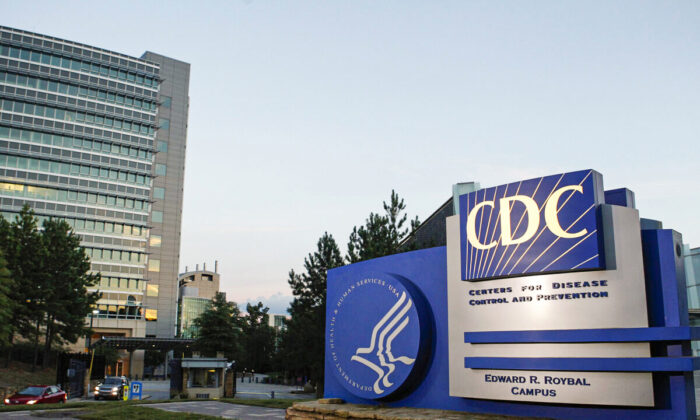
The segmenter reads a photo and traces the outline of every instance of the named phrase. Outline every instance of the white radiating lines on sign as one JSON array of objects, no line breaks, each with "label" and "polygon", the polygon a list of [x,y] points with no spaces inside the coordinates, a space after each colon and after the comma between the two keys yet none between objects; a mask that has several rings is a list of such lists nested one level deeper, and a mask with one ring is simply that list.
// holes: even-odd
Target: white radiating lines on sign
[{"label": "white radiating lines on sign", "polygon": [[[530,240],[530,244],[525,251],[521,253],[520,257],[511,267],[508,273],[510,275],[515,268],[519,264],[522,259],[527,253],[532,246],[537,240],[546,228],[546,224],[540,231],[536,238],[532,240]],[[556,183],[543,203],[538,209],[538,213],[541,213],[546,206],[549,200],[556,190],[558,186],[563,178],[564,174],[562,174]],[[516,252],[520,244],[520,242],[513,251],[513,255]],[[532,196],[533,200],[534,200],[534,195]],[[528,221],[529,224],[532,221]]]},{"label": "white radiating lines on sign", "polygon": [[[561,238],[557,236],[550,245],[545,248],[530,264],[523,272],[527,272],[550,248]],[[566,230],[567,232],[582,218],[592,209],[595,208],[595,204],[593,204],[585,211],[573,222],[568,226]],[[590,261],[589,259],[583,263]],[[559,208],[561,209],[563,207],[563,206]],[[572,194],[573,196],[573,191]]]},{"label": "white radiating lines on sign", "polygon": [[[511,268],[509,274],[517,267],[520,262],[528,253],[532,247],[537,241],[545,230],[548,228],[546,224],[540,230],[535,238],[530,243],[526,250],[523,252],[518,260]],[[552,191],[543,204],[539,211],[542,212],[562,178],[562,175]],[[571,191],[563,204],[557,209],[556,213],[557,215],[570,199],[574,195],[575,191]],[[526,268],[521,272],[526,273],[532,265],[542,256],[543,252]],[[578,184],[580,187],[586,179],[591,175],[592,171],[589,171]],[[578,221],[583,217],[583,213],[580,217],[565,230],[569,231]],[[547,249],[553,245],[559,238],[558,236],[554,241]],[[591,209],[589,208],[584,214]]]},{"label": "white radiating lines on sign", "polygon": [[[498,245],[500,244],[502,237],[502,231],[499,230],[500,233],[496,242],[496,245],[487,251],[486,257],[481,265],[480,270],[477,274],[480,278],[486,276],[491,265],[491,263],[498,250]],[[493,226],[494,227],[489,242],[490,244],[494,239],[496,230],[499,226],[500,217],[502,212],[499,210],[497,218]],[[505,198],[507,195],[508,189],[511,184],[507,184],[502,197],[500,198]],[[521,183],[520,183],[515,195],[517,196],[518,194]],[[512,209],[514,202],[512,202],[510,206],[509,211]],[[487,261],[489,262],[487,267]]]},{"label": "white radiating lines on sign", "polygon": [[[485,234],[484,239],[489,239],[489,231],[491,230],[491,240],[484,241],[482,238],[477,238],[483,243],[491,244],[493,240],[493,235],[496,229],[496,225],[498,222],[498,218],[500,218],[500,211],[496,221],[493,226],[493,231],[491,228],[491,222],[492,216],[496,206],[496,199],[499,187],[495,187],[492,202],[495,204],[491,206],[490,205],[491,209],[487,223],[487,228]],[[477,262],[476,271],[475,276],[480,277],[481,267],[483,266],[488,254],[494,247],[491,247],[486,250],[481,250],[480,254],[481,256],[480,261]]]},{"label": "white radiating lines on sign", "polygon": [[[472,278],[475,274],[474,269],[476,265],[477,258],[481,253],[481,252],[477,250],[474,260],[471,265],[472,269],[471,274]],[[481,231],[483,223],[483,211],[480,211],[480,216],[479,229],[477,234],[477,238],[481,238]],[[486,199],[486,189],[484,189],[483,192],[483,197],[481,201],[485,201]],[[475,200],[475,209],[476,207],[476,198],[478,198],[478,190],[477,193]]]},{"label": "white radiating lines on sign", "polygon": [[[514,253],[517,249],[517,245],[516,248],[511,253],[509,257],[501,268],[500,272],[498,273],[499,277],[503,272],[512,258]],[[528,212],[524,211],[520,218],[515,230],[513,232],[514,235],[517,234],[520,225],[524,218],[527,213]],[[531,197],[533,200],[536,195],[539,188],[544,177],[539,179],[538,184],[533,193]],[[508,249],[511,245],[507,245],[503,253],[507,253]],[[494,275],[496,269],[497,271],[498,265],[494,271]]]},{"label": "white radiating lines on sign", "polygon": [[[492,273],[495,273],[504,257],[508,246],[506,246],[506,247],[501,253],[499,260]],[[519,192],[522,185],[522,181],[520,181],[515,195],[519,195]],[[511,203],[508,211],[511,212],[514,206],[515,202],[515,201],[511,202]],[[499,237],[499,244],[502,239],[502,231]],[[487,273],[489,272],[492,261],[489,264],[489,268],[487,269]],[[517,226],[515,231],[516,233],[517,231]],[[496,255],[495,251],[494,253],[494,257]],[[499,211],[499,215],[500,217],[500,213]],[[492,259],[493,261],[493,256]]]},{"label": "white radiating lines on sign", "polygon": [[[481,249],[479,253],[479,258],[476,263],[475,268],[476,270],[474,275],[479,276],[480,267],[485,256],[486,250]],[[492,215],[496,205],[490,205],[490,211],[489,216],[486,227],[486,230],[483,237],[488,237],[491,221]],[[496,197],[498,189],[497,186],[494,190],[493,196],[491,202],[495,204]],[[478,240],[483,242],[480,234],[478,237]]]},{"label": "white radiating lines on sign", "polygon": [[541,270],[541,272],[545,270],[568,253],[591,236],[597,232],[597,229],[595,229],[572,246],[566,251],[564,252],[558,257],[552,261],[546,266]]},{"label": "white radiating lines on sign", "polygon": [[[465,226],[464,239],[465,243],[464,248],[465,246],[467,254],[466,257],[465,270],[465,274],[468,278],[468,274],[471,267],[470,264],[470,256],[472,255],[473,251],[471,246],[468,246],[468,232],[466,232],[467,227],[465,222]],[[466,215],[469,215],[471,207],[469,196],[468,195],[466,200],[467,204]]]},{"label": "white radiating lines on sign", "polygon": [[[522,254],[518,260],[511,269],[511,273],[537,241],[545,230],[548,228],[545,224],[541,229],[536,237],[532,241],[526,250]],[[526,273],[537,260],[561,238],[556,237],[554,241],[539,255],[531,262],[529,266],[521,272]],[[558,216],[559,213],[574,195],[575,191],[571,191],[565,201],[557,209],[556,213]],[[595,206],[593,204],[572,223],[566,229],[567,232],[589,211]],[[581,180],[578,184],[580,187],[592,173],[590,170]],[[540,210],[545,208],[548,201],[552,195],[551,192],[549,196],[543,204]],[[558,182],[554,189],[558,186],[559,182]]]},{"label": "white radiating lines on sign", "polygon": [[[400,362],[407,365],[413,364],[415,359],[404,356],[395,357],[392,353],[391,345],[396,336],[409,324],[409,318],[406,314],[412,306],[412,299],[408,299],[404,291],[399,299],[374,327],[370,339],[370,347],[358,348],[355,353],[351,358],[352,361],[356,361],[370,368],[379,376],[373,385],[373,389],[376,394],[383,394],[385,390],[381,388],[380,384],[387,388],[393,385],[389,379],[389,375],[394,372],[396,368],[393,362]],[[376,353],[380,366],[359,355],[362,354],[371,354],[374,350],[375,344],[378,347]],[[383,368],[387,369],[386,373]]]},{"label": "white radiating lines on sign", "polygon": [[580,263],[571,268],[572,270],[577,268],[582,265],[598,257],[599,255],[600,254],[595,254],[595,255]]}]

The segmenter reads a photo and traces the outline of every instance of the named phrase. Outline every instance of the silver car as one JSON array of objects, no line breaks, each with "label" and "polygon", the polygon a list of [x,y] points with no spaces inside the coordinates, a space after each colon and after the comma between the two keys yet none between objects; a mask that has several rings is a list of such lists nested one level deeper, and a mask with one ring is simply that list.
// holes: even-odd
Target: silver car
[{"label": "silver car", "polygon": [[98,400],[102,398],[107,399],[115,399],[119,400],[123,398],[125,390],[124,389],[125,385],[128,390],[129,382],[127,378],[123,376],[119,377],[113,376],[108,376],[94,388],[94,399]]}]

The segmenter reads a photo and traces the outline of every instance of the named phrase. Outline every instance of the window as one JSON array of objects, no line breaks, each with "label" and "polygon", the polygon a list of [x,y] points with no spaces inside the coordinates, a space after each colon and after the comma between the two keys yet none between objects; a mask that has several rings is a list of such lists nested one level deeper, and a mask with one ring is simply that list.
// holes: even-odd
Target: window
[{"label": "window", "polygon": [[163,221],[163,213],[160,211],[152,211],[151,221],[155,223],[162,223]]},{"label": "window", "polygon": [[171,97],[167,96],[163,96],[161,97],[162,101],[161,106],[164,108],[170,108],[171,106]]},{"label": "window", "polygon": [[166,170],[166,165],[160,164],[156,164],[155,167],[155,174],[161,176],[165,176],[166,174],[167,168]]},{"label": "window", "polygon": [[161,187],[156,187],[154,188],[153,197],[155,199],[164,199],[164,197],[165,189]]},{"label": "window", "polygon": [[157,144],[157,151],[160,152],[167,152],[168,150],[168,143],[164,141],[158,141]]},{"label": "window", "polygon": [[151,235],[150,240],[150,246],[153,247],[160,247],[162,242],[162,237],[159,235]]},{"label": "window", "polygon": [[200,387],[215,388],[219,386],[218,383],[219,376],[216,369],[196,368],[191,368],[190,371],[189,382],[188,387]]},{"label": "window", "polygon": [[154,284],[147,284],[146,290],[146,294],[147,296],[156,297],[158,296],[159,288],[159,286]]},{"label": "window", "polygon": [[146,309],[145,313],[145,317],[146,321],[157,321],[157,310],[155,309]]},{"label": "window", "polygon": [[168,119],[163,118],[159,119],[159,129],[168,130],[169,128],[169,119]]},{"label": "window", "polygon": [[160,260],[156,259],[149,259],[148,267],[148,271],[151,272],[159,272],[160,270]]}]

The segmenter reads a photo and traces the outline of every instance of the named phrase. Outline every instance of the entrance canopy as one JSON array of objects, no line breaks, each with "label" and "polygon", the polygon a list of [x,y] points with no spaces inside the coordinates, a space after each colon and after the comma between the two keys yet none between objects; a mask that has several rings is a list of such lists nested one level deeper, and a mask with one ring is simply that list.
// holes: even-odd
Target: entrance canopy
[{"label": "entrance canopy", "polygon": [[195,339],[171,338],[128,337],[111,337],[103,337],[91,344],[90,348],[94,348],[100,346],[104,346],[131,351],[138,350],[153,350],[168,351],[172,350],[183,351],[188,350],[194,345]]}]

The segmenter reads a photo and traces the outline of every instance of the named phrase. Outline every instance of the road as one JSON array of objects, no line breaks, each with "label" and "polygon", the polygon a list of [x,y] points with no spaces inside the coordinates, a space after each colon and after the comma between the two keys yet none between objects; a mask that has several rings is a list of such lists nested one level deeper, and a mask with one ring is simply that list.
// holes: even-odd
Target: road
[{"label": "road", "polygon": [[278,409],[232,404],[214,401],[189,401],[187,402],[177,402],[157,404],[149,404],[148,407],[153,407],[172,412],[185,412],[218,416],[225,418],[234,418],[244,420],[279,419],[281,420],[285,418],[285,409]]},{"label": "road", "polygon": [[[285,410],[261,407],[248,406],[212,401],[190,401],[186,402],[180,402],[149,404],[147,407],[172,412],[184,412],[217,416],[224,418],[234,418],[242,420],[256,420],[273,419],[283,420],[285,417]],[[0,419],[29,420],[45,420],[53,418],[56,419],[69,420],[73,418],[69,417],[62,417],[59,410],[55,410],[56,417],[49,417],[51,412],[42,413],[41,417],[33,416],[31,411],[22,411],[6,413],[0,413]]]},{"label": "road", "polygon": [[[242,383],[239,377],[236,383],[236,397],[240,398],[261,399],[270,399],[273,391],[275,394],[275,398],[290,399],[310,399],[314,398],[314,394],[297,394],[291,392],[298,390],[298,387],[272,384],[266,384],[251,382],[247,379]],[[167,400],[170,398],[169,385],[169,381],[141,381],[143,385],[143,395],[150,400]]]}]

